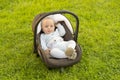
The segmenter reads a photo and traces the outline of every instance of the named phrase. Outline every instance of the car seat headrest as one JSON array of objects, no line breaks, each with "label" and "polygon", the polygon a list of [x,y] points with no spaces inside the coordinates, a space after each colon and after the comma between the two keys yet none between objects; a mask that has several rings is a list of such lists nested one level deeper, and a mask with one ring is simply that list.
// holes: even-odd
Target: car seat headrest
[{"label": "car seat headrest", "polygon": [[[49,17],[55,21],[55,23],[56,23],[60,21],[64,21],[66,25],[72,34],[73,34],[73,29],[71,24],[68,19],[64,16],[60,14],[56,14],[52,15],[46,16]],[[37,34],[40,33],[41,29],[41,20],[37,26]],[[57,25],[56,24],[56,26],[57,26]]]}]

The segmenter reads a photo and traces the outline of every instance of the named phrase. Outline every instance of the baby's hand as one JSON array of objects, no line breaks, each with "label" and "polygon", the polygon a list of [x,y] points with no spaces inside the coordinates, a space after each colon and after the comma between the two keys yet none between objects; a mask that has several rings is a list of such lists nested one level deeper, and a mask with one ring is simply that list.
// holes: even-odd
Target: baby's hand
[{"label": "baby's hand", "polygon": [[50,52],[50,49],[46,49],[45,52],[47,54],[51,53]]},{"label": "baby's hand", "polygon": [[59,26],[55,26],[61,24],[59,23],[61,22],[58,22],[54,24],[56,25],[54,26],[57,27]]}]

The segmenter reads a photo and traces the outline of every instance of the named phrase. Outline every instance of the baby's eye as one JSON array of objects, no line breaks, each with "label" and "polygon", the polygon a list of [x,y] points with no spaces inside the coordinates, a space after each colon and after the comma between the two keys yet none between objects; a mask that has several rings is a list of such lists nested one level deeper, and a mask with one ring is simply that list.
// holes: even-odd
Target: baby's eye
[{"label": "baby's eye", "polygon": [[52,24],[51,27],[54,27]]},{"label": "baby's eye", "polygon": [[45,28],[48,28],[48,26],[45,26]]}]

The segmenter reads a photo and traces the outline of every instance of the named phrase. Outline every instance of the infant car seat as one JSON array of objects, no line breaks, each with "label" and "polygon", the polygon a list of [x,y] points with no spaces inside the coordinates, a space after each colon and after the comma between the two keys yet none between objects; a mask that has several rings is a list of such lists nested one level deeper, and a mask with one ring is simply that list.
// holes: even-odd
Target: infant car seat
[{"label": "infant car seat", "polygon": [[[69,11],[61,10],[62,11],[57,11],[53,12],[43,13],[39,14],[36,16],[35,17],[32,24],[32,28],[34,35],[34,52],[38,54],[41,58],[48,68],[57,68],[70,66],[74,64],[75,64],[81,60],[81,53],[82,53],[80,45],[77,42],[78,33],[79,27],[79,20],[77,16],[73,13]],[[55,22],[59,22],[60,24],[64,26],[66,33],[63,37],[65,41],[72,40],[74,40],[76,43],[77,44],[75,50],[76,48],[77,55],[76,59],[73,60],[65,58],[62,59],[54,58],[50,55],[49,54],[45,54],[45,53],[41,46],[40,36],[41,34],[41,20],[46,17],[48,16],[55,20]],[[66,14],[72,15],[75,18],[76,22],[76,28],[74,31],[71,24],[65,15]]]}]

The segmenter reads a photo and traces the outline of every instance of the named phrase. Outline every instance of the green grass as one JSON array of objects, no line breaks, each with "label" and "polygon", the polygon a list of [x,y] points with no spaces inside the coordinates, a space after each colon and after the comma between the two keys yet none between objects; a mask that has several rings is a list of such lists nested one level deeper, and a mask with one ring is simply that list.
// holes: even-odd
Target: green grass
[{"label": "green grass", "polygon": [[[73,0],[75,1],[69,0],[17,0],[0,0],[0,80],[119,80],[120,78],[120,0]],[[40,58],[36,57],[36,54],[33,53],[33,35],[31,26],[34,18],[37,14],[44,12],[56,11],[57,10],[68,10],[74,13],[79,16],[80,22],[80,26],[78,38],[78,42],[81,46],[83,51],[82,58],[80,62],[70,67],[65,68],[63,73],[60,73],[59,69],[55,69],[49,70],[44,64]]]}]

